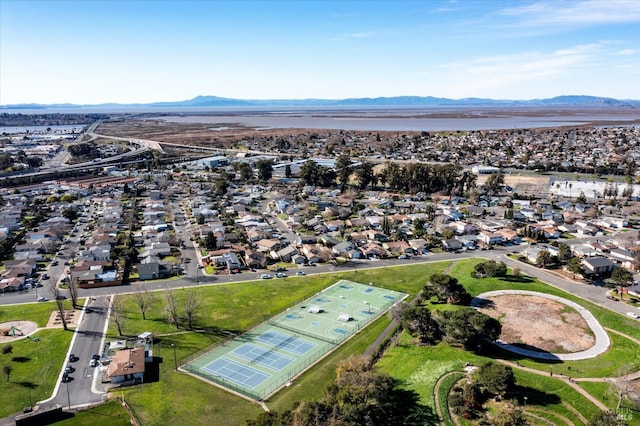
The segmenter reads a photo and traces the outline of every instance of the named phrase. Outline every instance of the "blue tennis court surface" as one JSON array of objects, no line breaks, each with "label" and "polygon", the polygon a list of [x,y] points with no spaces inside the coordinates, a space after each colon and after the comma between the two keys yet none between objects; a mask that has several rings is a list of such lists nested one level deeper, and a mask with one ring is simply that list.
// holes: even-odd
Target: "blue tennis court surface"
[{"label": "blue tennis court surface", "polygon": [[284,311],[234,339],[225,342],[185,364],[184,369],[190,373],[229,390],[256,400],[264,400],[284,386],[291,383],[303,372],[386,311],[396,302],[408,296],[402,293],[345,280],[341,281],[292,305]]},{"label": "blue tennis court surface", "polygon": [[252,363],[256,363],[276,371],[279,371],[295,360],[287,356],[278,354],[269,349],[247,343],[235,349],[232,354],[248,360]]},{"label": "blue tennis court surface", "polygon": [[281,333],[271,330],[263,333],[255,339],[257,340],[266,343],[299,355],[302,355],[308,352],[316,346],[315,344],[300,338]]},{"label": "blue tennis court surface", "polygon": [[244,365],[237,363],[226,358],[222,357],[215,360],[203,367],[204,370],[214,375],[233,382],[250,389],[254,388],[271,376]]}]

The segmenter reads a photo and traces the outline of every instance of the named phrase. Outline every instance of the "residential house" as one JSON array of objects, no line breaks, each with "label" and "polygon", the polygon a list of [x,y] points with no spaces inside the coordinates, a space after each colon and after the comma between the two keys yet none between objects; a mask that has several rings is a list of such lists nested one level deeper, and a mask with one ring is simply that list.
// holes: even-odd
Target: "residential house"
[{"label": "residential house", "polygon": [[607,274],[611,272],[616,267],[615,263],[608,259],[604,257],[596,256],[598,257],[591,257],[583,259],[581,263],[585,276],[602,276]]},{"label": "residential house", "polygon": [[137,383],[141,383],[143,380],[145,369],[145,359],[144,348],[137,348],[120,350],[116,353],[107,370],[107,376],[114,384],[130,382]]}]

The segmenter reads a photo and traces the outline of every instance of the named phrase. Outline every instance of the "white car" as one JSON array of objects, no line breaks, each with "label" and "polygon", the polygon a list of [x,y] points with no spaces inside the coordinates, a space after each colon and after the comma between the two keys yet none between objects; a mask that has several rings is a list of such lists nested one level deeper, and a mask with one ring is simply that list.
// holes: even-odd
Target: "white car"
[{"label": "white car", "polygon": [[635,319],[636,319],[640,318],[640,316],[637,314],[633,312],[627,312],[627,315]]},{"label": "white car", "polygon": [[271,275],[267,274],[262,274],[261,277],[263,279],[271,279]]}]

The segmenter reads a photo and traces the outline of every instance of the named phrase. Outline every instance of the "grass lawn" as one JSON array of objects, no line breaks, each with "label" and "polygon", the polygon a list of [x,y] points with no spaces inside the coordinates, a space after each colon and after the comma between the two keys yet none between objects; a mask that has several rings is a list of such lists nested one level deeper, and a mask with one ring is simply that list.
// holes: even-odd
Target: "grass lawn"
[{"label": "grass lawn", "polygon": [[[25,407],[30,405],[29,388],[31,392],[31,398],[34,404],[38,401],[48,399],[52,393],[61,370],[65,363],[65,358],[73,333],[64,331],[60,329],[49,329],[40,331],[31,336],[40,340],[29,339],[22,339],[10,343],[13,347],[13,352],[6,354],[0,354],[0,362],[2,366],[8,365],[13,369],[8,382],[5,375],[0,381],[0,393],[3,402],[0,406],[0,418],[19,412]],[[3,311],[15,309],[16,305],[8,307],[3,307]],[[3,343],[0,347],[8,345]]]},{"label": "grass lawn", "polygon": [[111,426],[127,426],[131,425],[129,416],[126,410],[121,404],[119,400],[114,400],[107,403],[82,411],[77,412],[73,418],[56,423],[57,425],[74,426],[92,426],[104,424],[107,424]]},{"label": "grass lawn", "polygon": [[[542,292],[559,296],[575,302],[587,308],[598,320],[605,327],[620,330],[633,337],[640,339],[640,328],[637,321],[607,310],[570,294],[535,280],[527,278],[513,281],[513,277],[475,279],[470,276],[474,265],[483,260],[479,259],[468,259],[457,262],[451,269],[450,274],[457,277],[472,295],[477,295],[483,292],[510,288]],[[496,356],[514,361],[518,360],[525,366],[548,371],[552,368],[554,372],[559,372],[576,377],[609,377],[617,375],[621,366],[633,364],[640,369],[637,358],[639,351],[637,345],[625,338],[609,332],[612,345],[608,351],[596,358],[585,360],[553,363],[522,359],[514,353],[497,349],[494,352]]]},{"label": "grass lawn", "polygon": [[444,378],[440,385],[437,396],[439,404],[441,408],[442,419],[446,425],[454,425],[448,407],[448,396],[452,388],[457,381],[465,377],[466,374],[461,372],[456,372]]},{"label": "grass lawn", "polygon": [[[167,323],[163,311],[165,303],[163,293],[156,293],[156,302],[147,313],[147,320],[142,320],[140,312],[131,295],[125,296],[123,330],[124,335],[137,335],[146,330],[154,333],[156,342],[154,354],[162,359],[159,382],[151,383],[124,391],[125,397],[140,421],[146,425],[174,423],[188,417],[193,424],[242,424],[248,419],[255,418],[262,410],[257,404],[234,395],[185,374],[173,372],[173,343],[179,365],[192,354],[218,343],[234,334],[243,332],[341,279],[347,279],[364,283],[371,282],[382,287],[416,294],[426,282],[426,276],[444,271],[448,262],[424,264],[414,268],[383,268],[365,271],[354,271],[346,267],[337,267],[335,273],[273,280],[262,280],[226,285],[194,288],[201,304],[196,322],[197,332],[178,329]],[[272,410],[289,410],[295,401],[319,399],[323,393],[325,383],[335,378],[335,366],[338,361],[354,354],[361,354],[389,323],[389,319],[384,315],[294,381],[293,385],[270,397],[266,402]],[[186,290],[176,290],[175,295],[181,309],[186,297]],[[110,338],[118,338],[115,325],[111,322],[108,334]]]},{"label": "grass lawn", "polygon": [[[52,312],[57,309],[57,305],[52,301],[48,302],[34,303],[27,304],[9,305],[0,307],[0,323],[14,321],[26,320],[35,322],[40,327],[45,327]],[[71,309],[71,302],[67,299],[64,303],[65,309]],[[77,300],[80,306],[84,303],[84,299]],[[35,301],[35,292],[33,292],[34,296]]]},{"label": "grass lawn", "polygon": [[516,380],[519,386],[518,393],[519,397],[527,396],[527,407],[534,407],[539,406],[561,415],[569,419],[575,424],[583,424],[575,413],[565,405],[565,403],[572,407],[588,420],[600,411],[594,404],[572,388],[568,386],[560,380],[514,369]]},{"label": "grass lawn", "polygon": [[403,332],[397,346],[390,347],[377,364],[380,369],[400,381],[402,387],[415,391],[418,395],[421,403],[435,409],[434,400],[434,387],[438,379],[443,375],[452,371],[461,371],[467,362],[476,365],[486,362],[487,358],[481,357],[461,349],[442,344],[431,346],[417,346],[412,343],[410,336]]},{"label": "grass lawn", "polygon": [[[191,424],[242,424],[248,419],[255,418],[262,409],[255,403],[236,396],[183,373],[174,371],[172,344],[180,365],[197,352],[245,331],[341,279],[367,283],[415,295],[426,283],[430,275],[444,272],[451,262],[440,262],[401,267],[388,267],[365,270],[353,270],[347,265],[336,266],[332,273],[274,280],[262,280],[233,284],[192,288],[201,304],[195,322],[195,331],[176,328],[167,323],[164,313],[165,297],[163,293],[155,293],[156,300],[144,321],[132,295],[124,296],[123,333],[131,337],[150,330],[155,338],[154,355],[163,361],[159,366],[159,380],[121,391],[143,425],[179,424],[187,418]],[[466,362],[478,364],[490,359],[447,346],[419,347],[408,344],[408,336],[402,335],[399,345],[391,347],[380,359],[378,367],[400,381],[402,386],[417,393],[422,404],[434,407],[433,389],[438,378],[447,372],[461,369]],[[285,388],[265,401],[271,410],[289,410],[295,401],[318,399],[322,396],[325,384],[334,378],[336,362],[351,355],[362,353],[390,321],[386,316],[376,321]],[[518,288],[556,294],[579,303],[592,311],[605,327],[610,327],[640,338],[640,330],[634,322],[531,279],[471,279],[470,272],[480,259],[458,260],[449,273],[457,278],[473,294],[504,288]],[[518,382],[532,393],[528,403],[553,416],[554,411],[579,424],[577,417],[561,401],[567,402],[588,418],[598,410],[579,394],[556,379],[517,371]],[[571,367],[574,377],[612,375],[621,365],[634,362],[637,351],[628,339],[612,334],[612,349],[594,360],[557,364],[553,367],[565,370]],[[53,305],[41,303],[0,308],[0,320],[34,319],[44,326]],[[116,403],[109,403],[101,410],[69,420],[77,423],[90,416],[94,425],[118,424],[123,409]],[[54,377],[45,380],[52,386],[40,399],[48,398],[59,372],[72,333],[46,331],[67,339],[60,349]],[[176,290],[174,294],[182,311],[188,290]],[[550,365],[527,360],[519,360],[521,364],[546,370]],[[107,338],[118,338],[115,325],[111,322]],[[18,405],[7,412],[16,412],[28,403],[22,401],[6,405]],[[536,400],[544,392],[548,399]]]}]

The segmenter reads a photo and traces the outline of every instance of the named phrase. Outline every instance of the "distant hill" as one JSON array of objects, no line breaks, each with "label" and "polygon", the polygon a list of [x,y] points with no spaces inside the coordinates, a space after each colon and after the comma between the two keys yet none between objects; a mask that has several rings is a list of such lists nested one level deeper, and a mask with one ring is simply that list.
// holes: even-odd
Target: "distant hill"
[{"label": "distant hill", "polygon": [[198,96],[190,100],[129,104],[109,103],[88,105],[68,104],[36,104],[38,103],[0,105],[0,109],[27,109],[96,108],[159,108],[216,107],[279,107],[296,106],[300,107],[361,106],[374,107],[378,106],[411,107],[449,107],[508,106],[512,107],[521,106],[532,107],[536,106],[591,107],[640,107],[640,100],[620,100],[612,98],[574,95],[567,95],[546,99],[520,100],[500,100],[481,98],[470,98],[454,99],[433,97],[407,96],[367,98],[350,98],[338,100],[324,99],[295,99],[273,100],[247,100],[209,96]]}]

